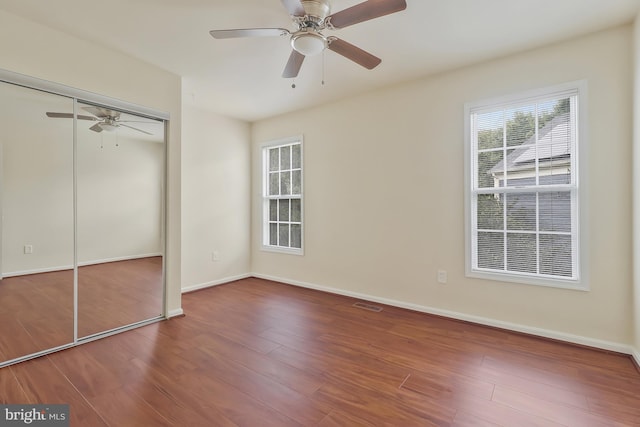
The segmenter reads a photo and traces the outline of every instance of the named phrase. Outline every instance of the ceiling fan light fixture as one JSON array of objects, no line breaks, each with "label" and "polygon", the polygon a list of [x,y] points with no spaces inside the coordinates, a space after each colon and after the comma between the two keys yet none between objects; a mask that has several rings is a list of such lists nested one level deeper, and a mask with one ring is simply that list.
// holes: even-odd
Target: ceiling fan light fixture
[{"label": "ceiling fan light fixture", "polygon": [[327,41],[321,34],[310,31],[306,31],[295,35],[291,38],[291,44],[294,50],[305,56],[313,56],[322,52],[327,46]]},{"label": "ceiling fan light fixture", "polygon": [[112,132],[116,130],[118,126],[110,123],[100,123],[99,126],[104,130],[110,132]]}]

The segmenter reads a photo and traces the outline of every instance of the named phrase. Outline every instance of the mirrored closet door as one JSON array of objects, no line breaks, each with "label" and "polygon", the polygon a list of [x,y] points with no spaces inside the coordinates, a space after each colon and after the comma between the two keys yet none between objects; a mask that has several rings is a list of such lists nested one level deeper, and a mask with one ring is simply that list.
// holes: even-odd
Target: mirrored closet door
[{"label": "mirrored closet door", "polygon": [[74,219],[73,184],[73,120],[53,121],[46,116],[47,111],[72,111],[73,105],[72,99],[0,82],[0,135],[1,177],[0,184],[1,234],[0,326],[0,362],[74,342]]},{"label": "mirrored closet door", "polygon": [[[40,80],[25,78],[34,85],[17,84],[3,77],[9,72],[0,71],[0,127],[0,338],[0,367],[12,363],[162,318],[164,311],[164,283],[165,129],[167,116],[155,115],[142,107],[127,109],[125,103],[46,82],[42,84],[55,90],[38,87]],[[87,98],[78,98],[77,93],[86,94]]]},{"label": "mirrored closet door", "polygon": [[78,123],[77,166],[78,299],[78,337],[85,337],[161,315],[163,306],[162,259],[163,238],[164,122],[78,102],[79,119]]}]

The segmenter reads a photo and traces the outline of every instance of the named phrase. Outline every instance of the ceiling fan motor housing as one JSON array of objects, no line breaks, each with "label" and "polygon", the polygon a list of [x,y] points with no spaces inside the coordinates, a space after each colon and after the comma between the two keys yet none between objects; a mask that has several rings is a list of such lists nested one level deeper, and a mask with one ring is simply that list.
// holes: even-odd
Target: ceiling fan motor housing
[{"label": "ceiling fan motor housing", "polygon": [[317,25],[321,26],[323,23],[325,18],[330,15],[331,7],[329,0],[301,0],[302,5],[308,18]]},{"label": "ceiling fan motor housing", "polygon": [[325,18],[330,15],[331,7],[329,0],[300,0],[305,12],[304,16],[295,17],[299,30],[292,35],[291,40],[291,44],[294,50],[305,56],[311,56],[316,55],[324,50],[328,44],[326,37],[319,32],[325,28]]}]

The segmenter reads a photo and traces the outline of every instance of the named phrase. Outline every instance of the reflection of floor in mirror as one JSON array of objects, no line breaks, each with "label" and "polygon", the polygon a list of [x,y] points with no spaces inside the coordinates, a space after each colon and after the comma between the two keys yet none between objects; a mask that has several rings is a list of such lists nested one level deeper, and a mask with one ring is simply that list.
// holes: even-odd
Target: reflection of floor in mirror
[{"label": "reflection of floor in mirror", "polygon": [[[43,273],[4,278],[0,283],[0,361],[9,360],[29,354],[67,344],[73,341],[73,269],[55,272]],[[123,326],[160,315],[162,310],[163,291],[162,286],[162,257],[157,257],[144,258],[79,267],[79,294],[78,331],[80,337]]]},{"label": "reflection of floor in mirror", "polygon": [[0,334],[0,361],[9,360],[32,353],[66,344],[73,341],[73,270],[61,271],[26,275],[5,278],[0,281],[0,323],[2,327]]},{"label": "reflection of floor in mirror", "polygon": [[158,316],[162,313],[163,294],[162,277],[162,257],[157,256],[132,260],[112,262],[80,267],[78,273],[78,336],[82,337],[119,327]]}]

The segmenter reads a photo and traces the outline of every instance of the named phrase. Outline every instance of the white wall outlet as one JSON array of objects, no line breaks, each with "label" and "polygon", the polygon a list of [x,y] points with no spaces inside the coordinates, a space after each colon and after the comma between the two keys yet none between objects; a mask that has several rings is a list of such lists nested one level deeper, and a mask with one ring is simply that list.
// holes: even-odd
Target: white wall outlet
[{"label": "white wall outlet", "polygon": [[219,262],[220,260],[220,255],[219,251],[213,251],[212,254],[212,261],[215,262]]},{"label": "white wall outlet", "polygon": [[437,279],[438,283],[445,284],[447,283],[447,271],[443,270],[438,270],[437,273]]},{"label": "white wall outlet", "polygon": [[33,254],[33,245],[24,245],[24,254]]}]

